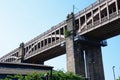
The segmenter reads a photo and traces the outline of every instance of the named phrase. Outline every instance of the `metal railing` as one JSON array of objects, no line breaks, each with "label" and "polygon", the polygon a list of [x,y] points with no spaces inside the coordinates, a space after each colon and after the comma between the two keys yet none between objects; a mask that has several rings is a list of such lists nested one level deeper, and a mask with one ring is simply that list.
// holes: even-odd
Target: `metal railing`
[{"label": "metal railing", "polygon": [[100,20],[98,20],[94,22],[94,26],[96,26],[100,24]]},{"label": "metal railing", "polygon": [[110,14],[110,19],[115,18],[117,16],[117,12],[114,12]]},{"label": "metal railing", "polygon": [[92,28],[93,24],[92,26],[92,22],[91,24],[87,25],[87,29],[88,29]]},{"label": "metal railing", "polygon": [[[101,20],[94,21],[93,24],[92,23],[84,26],[84,28],[82,28],[80,33],[83,33],[85,31],[92,28],[98,26],[99,24],[104,23],[107,21],[112,19],[115,18],[120,15],[120,10],[118,11],[118,14],[117,14],[117,10],[115,12],[112,12],[111,14],[109,14],[109,17],[108,14],[102,18],[101,18]],[[102,3],[108,0],[100,0],[92,4],[92,6],[86,8],[86,10],[88,10],[91,9],[94,6],[100,5],[100,3]],[[98,14],[100,14],[99,12]],[[86,23],[85,21],[84,23]],[[92,16],[91,16],[92,17]],[[93,18],[92,18],[93,19]],[[87,28],[86,28],[87,27]]]},{"label": "metal railing", "polygon": [[101,18],[101,23],[106,22],[108,20],[108,16],[104,16],[106,17]]}]

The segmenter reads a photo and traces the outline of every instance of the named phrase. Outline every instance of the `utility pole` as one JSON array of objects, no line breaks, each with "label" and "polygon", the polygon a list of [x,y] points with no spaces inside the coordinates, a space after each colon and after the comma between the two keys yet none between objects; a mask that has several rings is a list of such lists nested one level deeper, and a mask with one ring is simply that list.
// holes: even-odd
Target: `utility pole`
[{"label": "utility pole", "polygon": [[116,80],[115,75],[115,69],[114,71],[115,66],[112,67],[113,70],[113,74],[114,80]]},{"label": "utility pole", "polygon": [[75,6],[73,4],[73,15],[74,13]]}]

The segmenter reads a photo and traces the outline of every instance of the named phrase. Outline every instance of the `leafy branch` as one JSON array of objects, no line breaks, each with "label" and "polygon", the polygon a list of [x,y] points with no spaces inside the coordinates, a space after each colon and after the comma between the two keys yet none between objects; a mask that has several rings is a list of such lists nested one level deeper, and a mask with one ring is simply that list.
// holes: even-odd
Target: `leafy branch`
[{"label": "leafy branch", "polygon": [[72,31],[66,30],[65,30],[64,34],[65,32],[65,37],[69,37],[72,33],[70,32]]}]

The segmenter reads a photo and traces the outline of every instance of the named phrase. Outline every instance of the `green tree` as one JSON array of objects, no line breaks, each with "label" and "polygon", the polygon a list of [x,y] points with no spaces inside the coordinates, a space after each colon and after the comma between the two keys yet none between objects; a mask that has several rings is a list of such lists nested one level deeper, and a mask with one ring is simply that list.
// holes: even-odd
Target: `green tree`
[{"label": "green tree", "polygon": [[52,77],[53,79],[51,80],[66,80],[66,75],[63,71],[59,70],[61,71],[54,71]]},{"label": "green tree", "polygon": [[71,31],[68,31],[67,28],[64,32],[66,38],[67,37],[71,35]]},{"label": "green tree", "polygon": [[84,80],[84,78],[83,78],[79,75],[77,75],[71,72],[64,73],[63,71],[55,71],[53,72],[53,76],[52,80]]},{"label": "green tree", "polygon": [[20,80],[24,80],[24,76],[23,76],[19,74],[16,75],[15,74],[13,78],[16,79]]},{"label": "green tree", "polygon": [[[79,75],[77,75],[71,72],[68,72],[66,73],[60,70],[61,71],[53,71],[52,78],[52,80],[84,80],[84,78],[83,78]],[[42,80],[41,76],[42,77],[47,73],[43,72],[41,73],[32,73],[25,76],[20,75],[16,75],[10,76],[9,75],[4,79],[0,79],[1,80],[11,80],[15,79],[20,80]],[[48,80],[50,80],[50,76],[48,72],[47,74],[48,76]],[[118,78],[118,80],[119,80],[119,79]]]},{"label": "green tree", "polygon": [[116,80],[120,80],[120,76],[119,78]]},{"label": "green tree", "polygon": [[25,75],[25,80],[42,80],[41,77],[45,75],[42,73],[35,73],[37,72],[29,74],[26,76]]},{"label": "green tree", "polygon": [[66,74],[67,76],[67,80],[84,80],[84,78],[82,76],[75,74],[71,72],[67,72]]}]

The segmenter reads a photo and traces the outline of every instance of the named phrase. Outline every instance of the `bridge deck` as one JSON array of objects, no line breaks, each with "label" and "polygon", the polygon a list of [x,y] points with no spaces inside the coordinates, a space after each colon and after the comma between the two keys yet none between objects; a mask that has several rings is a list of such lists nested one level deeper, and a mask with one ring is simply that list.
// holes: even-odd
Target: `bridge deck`
[{"label": "bridge deck", "polygon": [[[74,27],[77,35],[81,36],[85,36],[85,37],[94,39],[99,41],[107,39],[120,34],[120,0],[97,0],[97,1],[88,7],[84,9],[76,14],[75,15],[75,23]],[[65,54],[66,51],[65,48],[60,46],[62,42],[65,42],[65,31],[66,31],[68,26],[67,25],[66,20],[64,20],[64,21],[53,27],[47,31],[31,40],[23,45],[23,48],[18,48],[12,51],[6,55],[1,58],[0,59],[1,62],[19,62],[19,61],[22,57],[26,62],[37,63],[41,62],[40,63],[55,57],[60,55]],[[22,53],[23,51],[23,55]]]},{"label": "bridge deck", "polygon": [[[114,18],[118,18],[116,20],[112,21],[108,20],[110,19],[106,20],[107,21],[103,23],[99,23],[101,24],[97,26],[100,28],[94,29],[91,31],[87,31],[87,33],[83,34],[85,36],[89,38],[91,38],[101,40],[105,40],[112,37],[116,36],[120,34],[120,16]],[[106,23],[106,24],[105,25],[105,23]]]}]

